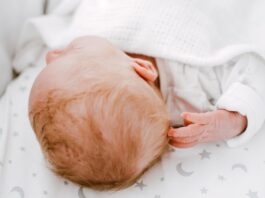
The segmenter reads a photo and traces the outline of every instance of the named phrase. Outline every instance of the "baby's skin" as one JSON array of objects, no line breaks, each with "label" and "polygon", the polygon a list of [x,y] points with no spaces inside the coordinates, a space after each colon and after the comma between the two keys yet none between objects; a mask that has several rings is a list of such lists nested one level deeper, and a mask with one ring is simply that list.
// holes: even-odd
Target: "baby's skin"
[{"label": "baby's skin", "polygon": [[[219,109],[214,111],[202,113],[184,112],[180,115],[184,121],[184,126],[179,128],[170,128],[168,135],[170,139],[169,143],[174,147],[183,148],[191,147],[201,143],[211,142],[225,140],[232,138],[241,134],[247,127],[247,117],[242,115],[237,112],[228,111],[224,109]],[[158,73],[154,58],[141,55],[129,54],[135,57],[139,57],[142,59],[137,59],[139,64],[143,58],[144,59],[150,61],[150,64],[141,64],[134,65],[134,68],[137,73],[145,79],[153,82],[158,78]]]},{"label": "baby's skin", "polygon": [[170,138],[170,142],[173,146],[182,148],[189,147],[196,145],[196,144],[209,142],[222,140],[226,140],[234,137],[238,135],[243,132],[246,128],[247,124],[247,120],[246,116],[244,116],[237,112],[233,112],[221,109],[210,112],[200,113],[182,112],[181,116],[184,120],[185,126],[177,129],[172,129],[167,133]]}]

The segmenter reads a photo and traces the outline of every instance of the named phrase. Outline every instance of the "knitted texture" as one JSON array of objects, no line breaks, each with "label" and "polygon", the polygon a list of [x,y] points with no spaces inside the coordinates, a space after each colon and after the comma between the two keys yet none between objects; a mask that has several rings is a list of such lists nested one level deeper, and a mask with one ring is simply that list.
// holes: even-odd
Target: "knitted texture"
[{"label": "knitted texture", "polygon": [[164,1],[158,0],[81,0],[73,15],[62,11],[45,16],[33,21],[33,23],[47,45],[54,48],[67,45],[69,42],[78,36],[87,35],[95,35],[103,37],[111,41],[125,51],[144,54],[151,56],[174,60],[193,65],[200,66],[213,66],[223,64],[234,57],[247,52],[254,52],[264,57],[265,41],[265,25],[263,19],[265,15],[262,8],[265,8],[265,0],[206,0],[202,1],[194,0],[168,0]]}]

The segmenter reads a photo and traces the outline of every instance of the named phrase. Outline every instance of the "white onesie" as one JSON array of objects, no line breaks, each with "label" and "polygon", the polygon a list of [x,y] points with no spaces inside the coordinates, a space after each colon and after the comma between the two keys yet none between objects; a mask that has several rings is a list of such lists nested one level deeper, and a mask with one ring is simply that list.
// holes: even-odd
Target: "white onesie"
[{"label": "white onesie", "polygon": [[184,111],[195,112],[204,112],[219,109],[225,109],[231,111],[236,111],[247,116],[248,122],[247,129],[240,135],[232,139],[226,141],[230,147],[238,146],[247,142],[259,131],[265,119],[265,63],[263,59],[253,54],[244,54],[234,59],[226,64],[213,67],[196,67],[173,61],[157,58],[156,60],[159,72],[160,80],[160,88],[168,110],[170,113],[172,126],[178,126],[183,125],[183,121],[180,116],[180,113]]}]

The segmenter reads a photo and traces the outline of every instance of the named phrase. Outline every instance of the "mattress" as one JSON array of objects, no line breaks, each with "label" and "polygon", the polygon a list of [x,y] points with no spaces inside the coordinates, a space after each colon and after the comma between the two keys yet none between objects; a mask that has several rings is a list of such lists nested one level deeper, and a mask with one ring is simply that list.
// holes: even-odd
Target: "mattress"
[{"label": "mattress", "polygon": [[35,135],[30,126],[27,114],[29,92],[35,78],[45,64],[43,55],[34,66],[25,70],[19,77],[9,84],[8,88],[0,100],[0,198],[102,198],[136,198],[174,198],[178,197],[185,198],[197,198],[201,197],[222,198],[265,198],[265,126],[263,126],[260,132],[248,143],[243,146],[235,148],[230,148],[223,142],[218,142],[199,145],[192,148],[184,149],[178,149],[171,147],[164,155],[160,161],[140,178],[135,184],[128,188],[120,191],[114,191],[100,192],[84,187],[75,184],[65,179],[55,175],[50,169],[41,151]]}]

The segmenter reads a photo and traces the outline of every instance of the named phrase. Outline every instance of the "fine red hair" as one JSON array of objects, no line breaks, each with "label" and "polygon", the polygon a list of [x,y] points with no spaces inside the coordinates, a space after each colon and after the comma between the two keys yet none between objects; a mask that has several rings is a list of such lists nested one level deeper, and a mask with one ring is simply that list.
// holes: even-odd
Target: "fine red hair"
[{"label": "fine red hair", "polygon": [[[100,190],[119,189],[127,187],[131,185],[149,168],[158,161],[166,149],[168,144],[167,135],[169,128],[169,118],[163,100],[154,87],[142,79],[137,74],[133,74],[130,79],[120,71],[114,69],[105,73],[98,68],[99,76],[87,75],[83,78],[77,78],[67,83],[62,87],[48,90],[37,99],[30,103],[30,119],[37,138],[46,157],[52,166],[52,170],[59,175],[79,184],[85,186]],[[32,92],[36,92],[37,87],[33,87]],[[32,94],[37,98],[38,94]],[[85,86],[80,86],[81,82]]]}]

